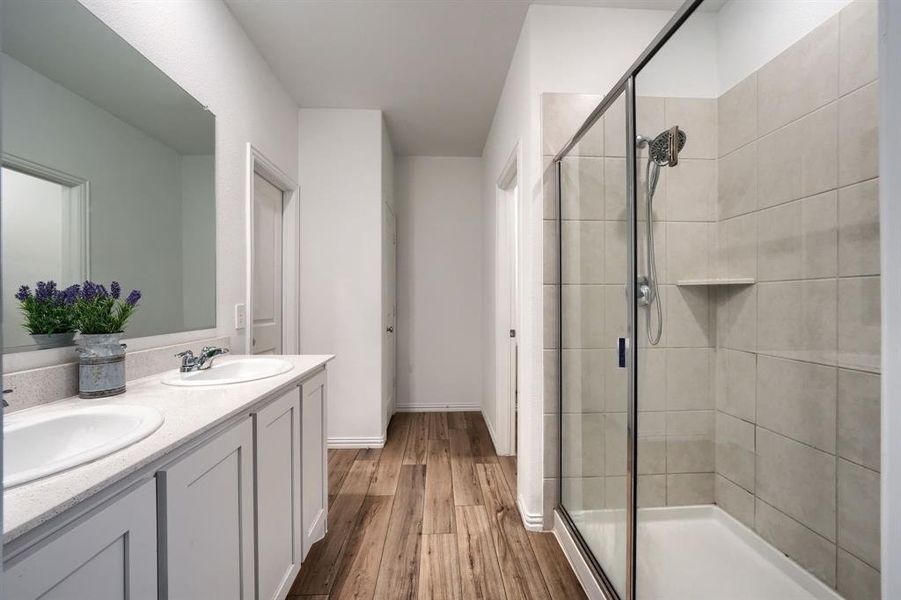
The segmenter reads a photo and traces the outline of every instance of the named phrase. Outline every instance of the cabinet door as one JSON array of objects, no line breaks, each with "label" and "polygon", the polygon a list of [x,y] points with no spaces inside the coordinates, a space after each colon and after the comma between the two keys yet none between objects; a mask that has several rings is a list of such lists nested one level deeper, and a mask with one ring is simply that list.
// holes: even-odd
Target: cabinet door
[{"label": "cabinet door", "polygon": [[324,537],[326,530],[326,522],[328,506],[326,434],[326,375],[324,370],[302,382],[302,478],[303,551],[305,557],[313,543]]},{"label": "cabinet door", "polygon": [[207,598],[219,600],[252,600],[254,595],[253,498],[253,432],[250,417],[212,439],[175,463],[158,472],[161,513],[161,530],[166,538],[160,541],[166,552],[161,558],[161,598],[174,600]]},{"label": "cabinet door", "polygon": [[155,481],[150,480],[96,511],[78,520],[75,524],[34,551],[6,566],[4,577],[4,597],[25,600],[40,598],[44,600],[155,600],[157,596],[156,492]]},{"label": "cabinet door", "polygon": [[301,489],[301,440],[300,425],[301,393],[298,387],[254,413],[255,437],[257,580],[257,596],[259,600],[271,600],[285,597],[300,567],[302,558]]}]

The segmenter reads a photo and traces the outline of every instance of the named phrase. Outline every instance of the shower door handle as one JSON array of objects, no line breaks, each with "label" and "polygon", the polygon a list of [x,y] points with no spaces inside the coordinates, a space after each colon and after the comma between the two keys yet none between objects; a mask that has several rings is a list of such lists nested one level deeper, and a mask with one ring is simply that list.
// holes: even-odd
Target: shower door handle
[{"label": "shower door handle", "polygon": [[627,339],[624,337],[620,337],[618,340],[618,368],[626,368],[626,361]]}]

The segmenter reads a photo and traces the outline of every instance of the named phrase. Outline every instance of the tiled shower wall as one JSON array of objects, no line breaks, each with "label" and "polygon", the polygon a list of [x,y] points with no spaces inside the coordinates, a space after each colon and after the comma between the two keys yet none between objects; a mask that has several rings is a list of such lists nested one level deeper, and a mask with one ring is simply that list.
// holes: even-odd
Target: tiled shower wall
[{"label": "tiled shower wall", "polygon": [[[689,140],[675,169],[664,169],[655,199],[655,232],[665,320],[662,343],[649,349],[640,331],[639,504],[647,506],[716,503],[849,599],[879,596],[879,241],[878,236],[876,2],[858,0],[717,99],[646,98],[638,86],[638,132],[651,137],[675,123],[687,132]],[[566,443],[581,454],[575,464],[564,465],[564,484],[573,510],[622,506],[625,444],[623,377],[615,367],[612,345],[623,318],[622,285],[614,273],[624,273],[624,175],[620,123],[621,107],[614,105],[592,133],[607,144],[583,144],[564,165],[564,198],[588,198],[594,204],[563,215],[565,263],[583,267],[563,275],[564,309],[572,326],[597,329],[601,343],[564,347],[565,385],[573,393],[564,399],[564,417],[577,438]],[[545,495],[549,509],[556,500],[557,454],[557,221],[552,169],[545,172]],[[545,94],[542,99],[543,154],[547,163],[601,98],[595,96]],[[692,286],[676,284],[690,279],[753,277],[754,285]],[[587,320],[589,304],[599,312]]]},{"label": "tiled shower wall", "polygon": [[721,96],[718,115],[719,161],[718,214],[721,277],[755,277],[756,286],[718,288],[716,503],[848,598],[876,598],[879,594],[880,309],[878,183],[877,22],[875,1],[858,0]]}]

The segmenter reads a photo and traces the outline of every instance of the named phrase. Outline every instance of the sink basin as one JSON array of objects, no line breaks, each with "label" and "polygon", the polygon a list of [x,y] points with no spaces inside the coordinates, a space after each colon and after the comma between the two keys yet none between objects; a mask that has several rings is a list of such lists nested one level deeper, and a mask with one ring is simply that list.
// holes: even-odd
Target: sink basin
[{"label": "sink basin", "polygon": [[7,488],[25,483],[63,471],[105,456],[139,441],[154,432],[163,422],[163,416],[154,408],[133,406],[95,406],[68,410],[37,411],[7,417],[3,432],[3,487]]},{"label": "sink basin", "polygon": [[177,386],[213,386],[240,383],[267,378],[285,373],[293,369],[293,364],[282,359],[257,357],[245,358],[227,360],[216,362],[208,369],[182,373],[175,371],[163,378],[162,383]]}]

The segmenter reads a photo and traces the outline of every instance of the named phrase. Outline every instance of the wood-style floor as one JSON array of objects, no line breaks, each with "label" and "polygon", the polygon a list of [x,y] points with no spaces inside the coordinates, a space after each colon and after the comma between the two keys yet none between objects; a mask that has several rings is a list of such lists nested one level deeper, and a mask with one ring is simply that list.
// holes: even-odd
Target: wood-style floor
[{"label": "wood-style floor", "polygon": [[577,599],[585,596],[552,534],[529,532],[524,528],[515,504],[516,476],[515,457],[498,457],[480,413],[449,413],[399,413],[391,420],[385,448],[373,450],[329,450],[329,534],[312,548],[290,592],[289,598],[432,599]]}]

